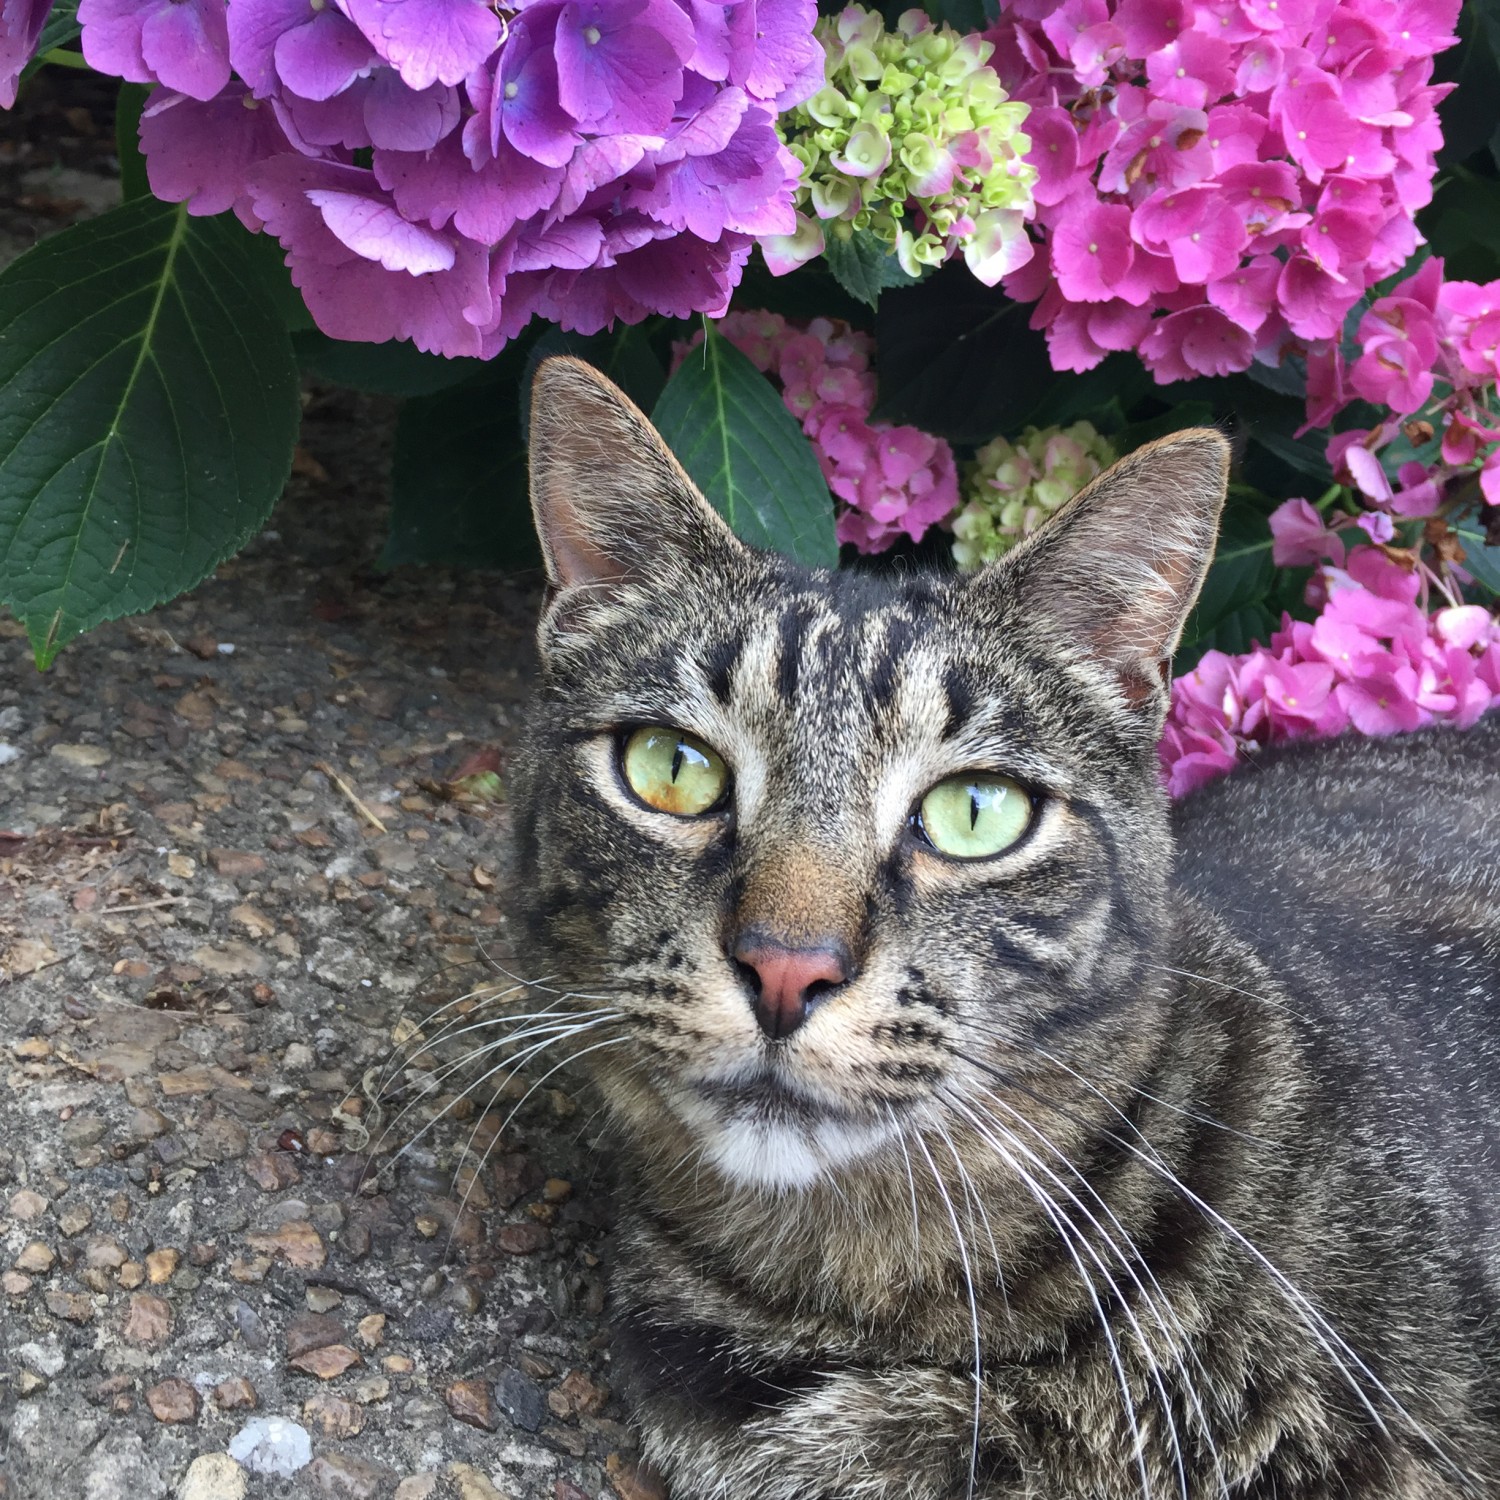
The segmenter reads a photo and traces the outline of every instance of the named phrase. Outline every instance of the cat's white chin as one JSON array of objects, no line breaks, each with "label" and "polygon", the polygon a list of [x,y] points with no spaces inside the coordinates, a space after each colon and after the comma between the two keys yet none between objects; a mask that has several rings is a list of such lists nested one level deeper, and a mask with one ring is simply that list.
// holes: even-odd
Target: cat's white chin
[{"label": "cat's white chin", "polygon": [[888,1122],[859,1123],[837,1119],[810,1120],[768,1119],[741,1111],[724,1112],[703,1100],[695,1100],[683,1111],[698,1138],[705,1160],[727,1180],[740,1187],[762,1191],[789,1192],[805,1190],[851,1163],[874,1152],[895,1134]]}]

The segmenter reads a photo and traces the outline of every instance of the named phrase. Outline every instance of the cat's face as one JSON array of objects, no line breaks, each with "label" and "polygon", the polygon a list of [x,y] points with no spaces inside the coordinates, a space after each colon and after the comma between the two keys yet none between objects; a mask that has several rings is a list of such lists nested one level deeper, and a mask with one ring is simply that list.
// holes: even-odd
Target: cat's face
[{"label": "cat's face", "polygon": [[[1087,592],[1044,610],[1046,580],[1067,594],[1067,563],[1039,556],[971,579],[812,573],[737,545],[652,443],[648,428],[582,367],[566,366],[539,386],[534,459],[539,518],[557,593],[543,625],[542,705],[517,782],[520,914],[532,956],[598,1025],[579,1035],[607,1097],[636,1133],[682,1140],[729,1181],[756,1188],[800,1188],[877,1149],[908,1125],[951,1118],[954,1104],[1025,1071],[1025,1058],[1084,1027],[1096,1045],[1122,1024],[1158,944],[1169,844],[1153,754],[1162,698],[1155,664],[1170,649],[1211,540],[1216,498],[1196,507],[1194,537],[1151,565],[1126,546],[1114,562],[1135,587],[1137,620],[1093,621]],[[548,406],[598,395],[588,443],[575,420],[548,434]],[[1188,458],[1216,485],[1223,444],[1209,435]]]}]

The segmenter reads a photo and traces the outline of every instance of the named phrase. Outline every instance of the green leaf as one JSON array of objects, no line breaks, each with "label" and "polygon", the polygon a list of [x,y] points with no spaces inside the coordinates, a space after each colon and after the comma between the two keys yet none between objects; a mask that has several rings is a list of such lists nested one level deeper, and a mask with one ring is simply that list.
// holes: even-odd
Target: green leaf
[{"label": "green leaf", "polygon": [[1279,610],[1273,612],[1270,603],[1277,579],[1272,559],[1273,541],[1264,511],[1243,501],[1231,499],[1221,524],[1215,556],[1196,607],[1189,618],[1174,663],[1175,672],[1189,671],[1205,651],[1212,649],[1236,653],[1245,651],[1256,641],[1264,641],[1279,623]]},{"label": "green leaf", "polygon": [[48,238],[0,274],[0,597],[26,625],[39,667],[48,666],[63,643],[104,620],[148,609],[198,582],[263,526],[287,476],[299,421],[298,374],[283,320],[246,254],[243,230],[233,221],[190,218],[182,208],[141,199]]},{"label": "green leaf", "polygon": [[[481,374],[486,363],[476,358],[450,358],[422,352],[409,342],[393,340],[378,344],[336,340],[309,326],[295,334],[293,342],[299,362],[305,371],[329,382],[358,390],[393,396],[427,396],[454,386]],[[263,236],[273,248],[277,242]]]},{"label": "green leaf", "polygon": [[856,230],[848,240],[828,235],[823,257],[836,280],[851,295],[872,308],[878,306],[881,290],[915,285],[921,278],[908,275],[894,254],[869,230]]},{"label": "green leaf", "polygon": [[392,473],[392,516],[381,565],[434,564],[522,569],[540,564],[529,504],[527,458],[518,418],[521,383],[528,345],[512,344],[471,383],[405,401],[397,422]]},{"label": "green leaf", "polygon": [[1042,335],[1027,328],[1030,309],[1009,299],[1000,288],[985,289],[962,263],[950,263],[922,284],[893,292],[882,299],[877,322],[879,400],[873,416],[878,420],[911,424],[959,444],[977,444],[1023,426],[1056,385]]},{"label": "green leaf", "polygon": [[811,446],[769,382],[747,358],[710,326],[703,344],[691,352],[668,383],[653,413],[653,422],[696,483],[737,534],[752,546],[780,551],[806,566],[833,567],[838,557],[831,498]]},{"label": "green leaf", "polygon": [[1452,523],[1465,548],[1466,558],[1462,565],[1474,578],[1476,583],[1493,595],[1500,596],[1500,546],[1488,544],[1484,520],[1481,513],[1471,512]]},{"label": "green leaf", "polygon": [[122,197],[126,202],[151,195],[146,162],[139,144],[139,126],[143,110],[151,92],[150,86],[122,81],[117,96],[115,127],[117,155],[119,160]]},{"label": "green leaf", "polygon": [[1444,279],[1488,281],[1500,274],[1500,181],[1480,176],[1462,167],[1454,167],[1438,186],[1432,202],[1423,215],[1423,230],[1435,254],[1445,257]]}]

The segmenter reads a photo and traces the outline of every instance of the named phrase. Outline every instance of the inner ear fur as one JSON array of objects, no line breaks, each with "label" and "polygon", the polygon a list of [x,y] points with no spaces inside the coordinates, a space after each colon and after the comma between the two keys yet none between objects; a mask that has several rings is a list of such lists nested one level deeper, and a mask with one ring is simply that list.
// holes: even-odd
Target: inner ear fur
[{"label": "inner ear fur", "polygon": [[624,583],[684,570],[697,571],[745,550],[694,484],[643,412],[612,382],[582,360],[560,355],[541,362],[532,384],[529,453],[531,501],[549,584],[554,591],[587,589],[608,594]]},{"label": "inner ear fur", "polygon": [[1079,643],[1114,675],[1130,703],[1158,702],[1187,618],[1199,594],[1212,557],[1227,486],[1230,444],[1214,429],[1196,427],[1143,445],[1092,481],[1025,542],[992,567],[1019,597],[1025,611],[1054,623],[1063,639]]}]

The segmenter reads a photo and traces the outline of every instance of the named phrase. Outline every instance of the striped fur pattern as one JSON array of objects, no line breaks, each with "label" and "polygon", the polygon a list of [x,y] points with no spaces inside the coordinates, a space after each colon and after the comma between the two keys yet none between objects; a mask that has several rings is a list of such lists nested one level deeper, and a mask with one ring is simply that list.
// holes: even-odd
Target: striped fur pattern
[{"label": "striped fur pattern", "polygon": [[[515,783],[517,920],[527,972],[548,977],[564,1051],[579,1058],[605,1101],[627,1181],[614,1292],[615,1357],[646,1439],[677,1500],[1215,1500],[1452,1500],[1500,1492],[1500,1192],[1500,731],[1291,751],[1191,801],[1174,824],[1155,775],[1166,666],[1212,551],[1226,452],[1216,433],[1192,432],[1142,450],[1098,480],[1031,543],[978,577],[811,572],[739,545],[626,399],[582,364],[544,364],[534,393],[533,490],[552,590],[541,628],[542,690]],[[1036,794],[1030,833],[993,860],[948,861],[914,837],[910,812],[927,787],[973,768],[1007,773]],[[854,956],[853,973],[786,1038],[762,1035],[728,940],[748,921],[799,945],[835,935]],[[618,768],[621,732],[656,722],[686,729],[719,750],[735,779],[727,807],[699,820],[660,814],[631,797]]]}]

